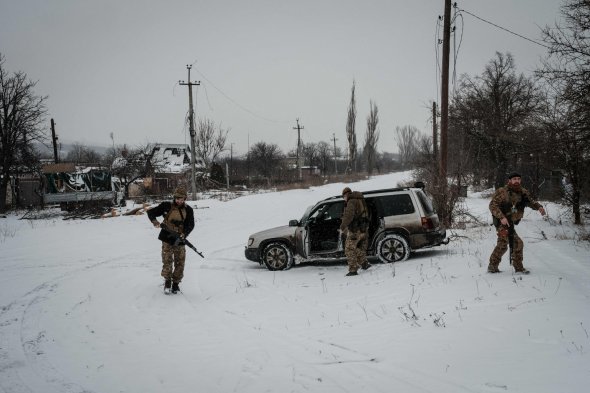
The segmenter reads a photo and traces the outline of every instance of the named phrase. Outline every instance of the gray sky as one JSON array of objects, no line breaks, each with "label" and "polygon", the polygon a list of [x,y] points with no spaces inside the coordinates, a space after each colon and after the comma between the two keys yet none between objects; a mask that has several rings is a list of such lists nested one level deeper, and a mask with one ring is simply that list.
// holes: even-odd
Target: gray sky
[{"label": "gray sky", "polygon": [[[188,88],[177,84],[179,80],[187,80],[186,64],[194,64],[190,80],[202,82],[196,92],[196,117],[206,117],[231,129],[228,139],[237,155],[245,153],[248,145],[261,141],[278,144],[285,152],[297,143],[296,117],[304,127],[301,136],[303,142],[330,141],[334,132],[341,148],[346,148],[345,125],[352,81],[356,80],[357,118],[357,141],[363,143],[370,100],[374,101],[379,108],[380,151],[396,151],[394,136],[395,127],[410,124],[430,134],[430,101],[439,100],[437,62],[437,17],[443,14],[444,0],[367,0],[363,1],[281,0],[169,0],[165,1],[113,0],[0,0],[0,52],[6,57],[5,67],[10,71],[22,70],[37,82],[36,94],[48,96],[49,118],[55,118],[60,141],[110,146],[112,131],[116,143],[137,146],[150,142],[189,143],[185,119],[188,109]],[[519,71],[529,75],[547,50],[465,14],[457,24],[457,44],[463,33],[456,63],[456,74],[479,75],[497,51],[512,53]],[[466,0],[458,3],[458,7],[532,39],[540,40],[540,28],[558,19],[559,0]],[[439,30],[442,39],[442,21]]]}]

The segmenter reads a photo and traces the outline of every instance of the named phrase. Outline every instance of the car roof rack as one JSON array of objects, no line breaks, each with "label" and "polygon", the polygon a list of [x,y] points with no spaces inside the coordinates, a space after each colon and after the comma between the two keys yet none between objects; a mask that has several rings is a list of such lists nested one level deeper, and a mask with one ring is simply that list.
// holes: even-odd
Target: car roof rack
[{"label": "car roof rack", "polygon": [[[409,190],[413,187],[400,187],[396,188],[380,189],[376,190],[362,191],[360,192],[364,195],[368,195],[382,193],[390,192],[405,191]],[[323,200],[323,201],[335,199],[342,198],[342,195],[337,195],[335,196],[329,197]]]}]

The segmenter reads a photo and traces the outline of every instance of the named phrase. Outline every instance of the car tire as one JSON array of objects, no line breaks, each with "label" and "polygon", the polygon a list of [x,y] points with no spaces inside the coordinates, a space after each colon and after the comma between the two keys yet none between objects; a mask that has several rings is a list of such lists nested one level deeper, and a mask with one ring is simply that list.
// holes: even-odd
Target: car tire
[{"label": "car tire", "polygon": [[261,257],[264,264],[270,271],[283,270],[288,269],[292,266],[293,262],[293,254],[291,250],[283,243],[277,242],[272,243],[264,247]]},{"label": "car tire", "polygon": [[396,234],[389,234],[380,240],[377,246],[377,251],[376,253],[380,260],[385,263],[392,263],[407,260],[410,254],[410,248],[407,241],[403,236]]}]

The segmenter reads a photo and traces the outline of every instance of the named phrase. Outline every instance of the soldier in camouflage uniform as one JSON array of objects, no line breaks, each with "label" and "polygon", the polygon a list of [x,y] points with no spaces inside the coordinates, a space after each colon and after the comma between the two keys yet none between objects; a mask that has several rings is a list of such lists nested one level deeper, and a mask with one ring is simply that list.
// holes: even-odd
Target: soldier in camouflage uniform
[{"label": "soldier in camouflage uniform", "polygon": [[349,273],[348,271],[347,276],[357,276],[359,267],[365,270],[371,266],[367,260],[366,253],[368,243],[369,227],[369,211],[363,195],[359,192],[353,192],[349,187],[345,187],[342,194],[345,201],[345,207],[340,228],[341,233],[346,233],[345,250],[345,254],[347,258]]},{"label": "soldier in camouflage uniform", "polygon": [[523,242],[515,231],[515,225],[518,225],[523,216],[525,207],[529,207],[540,212],[543,216],[546,214],[544,208],[537,202],[531,199],[529,192],[525,188],[521,187],[521,177],[519,173],[514,172],[509,175],[507,185],[496,190],[489,205],[497,231],[497,243],[490,257],[489,261],[488,272],[493,273],[499,273],[500,271],[498,267],[502,257],[510,245],[511,251],[511,262],[514,268],[517,273],[528,274],[529,270],[525,269],[523,265]]},{"label": "soldier in camouflage uniform", "polygon": [[[155,208],[148,210],[147,214],[149,219],[156,228],[162,228],[159,235],[158,239],[162,241],[162,261],[163,265],[161,275],[165,280],[164,286],[166,290],[170,290],[174,293],[179,292],[179,284],[182,280],[183,276],[186,252],[184,243],[181,241],[189,235],[195,226],[193,209],[185,203],[187,196],[186,190],[182,187],[178,187],[174,193],[174,200],[162,202]],[[163,216],[165,220],[160,224],[157,219],[158,216]],[[177,233],[178,235],[171,233],[170,231]]]}]

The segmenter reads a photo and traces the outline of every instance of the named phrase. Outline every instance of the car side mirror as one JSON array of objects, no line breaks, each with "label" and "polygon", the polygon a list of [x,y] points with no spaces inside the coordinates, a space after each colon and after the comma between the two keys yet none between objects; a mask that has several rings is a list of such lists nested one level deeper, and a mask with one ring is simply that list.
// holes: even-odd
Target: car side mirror
[{"label": "car side mirror", "polygon": [[298,226],[299,225],[299,221],[297,220],[290,220],[289,222],[289,226],[292,227]]}]

